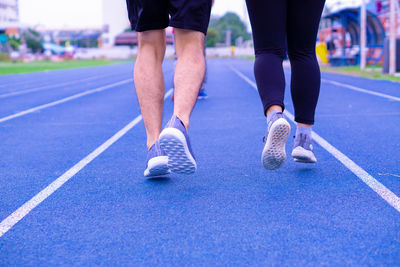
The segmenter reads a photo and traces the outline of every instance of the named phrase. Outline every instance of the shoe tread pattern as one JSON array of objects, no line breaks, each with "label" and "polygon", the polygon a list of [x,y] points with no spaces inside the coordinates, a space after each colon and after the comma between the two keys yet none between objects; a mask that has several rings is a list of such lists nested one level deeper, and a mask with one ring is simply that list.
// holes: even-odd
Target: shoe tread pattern
[{"label": "shoe tread pattern", "polygon": [[158,177],[168,175],[170,172],[168,165],[162,164],[155,166],[150,169],[149,170],[149,174],[145,177]]},{"label": "shoe tread pattern", "polygon": [[285,146],[290,133],[290,125],[286,122],[284,123],[280,123],[277,125],[272,127],[269,134],[271,139],[270,144],[266,143],[264,150],[262,154],[262,162],[265,168],[270,170],[274,170],[280,168],[284,163],[286,159],[286,155]]},{"label": "shoe tread pattern", "polygon": [[187,154],[188,148],[185,149],[186,144],[184,144],[176,137],[172,135],[164,135],[160,140],[160,144],[163,149],[168,156],[168,166],[170,170],[176,173],[183,174],[193,174],[196,170],[196,164],[192,162],[189,155]]}]

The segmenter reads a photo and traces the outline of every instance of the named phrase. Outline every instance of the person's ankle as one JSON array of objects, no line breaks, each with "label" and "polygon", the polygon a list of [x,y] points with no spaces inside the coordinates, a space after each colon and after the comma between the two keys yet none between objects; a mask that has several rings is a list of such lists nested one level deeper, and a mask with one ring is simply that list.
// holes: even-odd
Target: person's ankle
[{"label": "person's ankle", "polygon": [[304,126],[302,126],[298,124],[297,127],[296,132],[296,136],[300,136],[298,135],[303,134],[311,137],[312,129],[310,125]]},{"label": "person's ankle", "polygon": [[269,113],[267,116],[267,125],[270,126],[270,124],[274,117],[277,113],[282,113],[282,110],[274,110],[270,112]]},{"label": "person's ankle", "polygon": [[313,125],[301,123],[297,123],[297,127],[306,127],[311,128],[312,126]]},{"label": "person's ankle", "polygon": [[182,123],[186,130],[188,130],[189,124],[189,118],[187,116],[183,116],[178,114],[174,114]]},{"label": "person's ankle", "polygon": [[267,115],[265,116],[268,116],[273,113],[282,112],[283,112],[283,110],[281,106],[277,105],[273,105],[271,106],[270,106],[267,110],[265,114]]},{"label": "person's ankle", "polygon": [[147,148],[149,151],[154,144],[155,144],[158,139],[150,139],[152,140],[148,140],[147,143]]}]

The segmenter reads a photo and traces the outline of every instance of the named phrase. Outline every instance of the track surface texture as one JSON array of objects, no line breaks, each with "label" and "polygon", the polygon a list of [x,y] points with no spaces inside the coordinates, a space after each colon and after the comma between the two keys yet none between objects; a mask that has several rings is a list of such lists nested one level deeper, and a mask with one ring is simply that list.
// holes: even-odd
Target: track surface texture
[{"label": "track surface texture", "polygon": [[[290,119],[291,131],[286,147],[287,160],[279,170],[265,170],[260,161],[266,124],[257,91],[251,85],[254,81],[252,61],[224,59],[209,59],[208,64],[207,100],[198,101],[191,118],[189,133],[197,163],[197,172],[191,176],[172,174],[168,178],[148,179],[143,178],[146,154],[145,133],[132,80],[133,64],[0,76],[0,195],[0,266],[58,266],[205,265],[400,265],[400,212],[396,207],[400,189],[400,101],[354,90],[331,81],[400,98],[400,84],[391,82],[324,73],[314,131],[385,187],[380,195],[322,146],[314,143],[317,164],[295,163],[290,155],[296,127]],[[174,62],[165,61],[166,93],[171,87]],[[293,114],[290,93],[290,69],[285,69],[287,82],[286,97],[287,112]],[[164,126],[172,114],[173,103],[167,94],[164,109]],[[381,196],[391,192],[386,200]]]}]

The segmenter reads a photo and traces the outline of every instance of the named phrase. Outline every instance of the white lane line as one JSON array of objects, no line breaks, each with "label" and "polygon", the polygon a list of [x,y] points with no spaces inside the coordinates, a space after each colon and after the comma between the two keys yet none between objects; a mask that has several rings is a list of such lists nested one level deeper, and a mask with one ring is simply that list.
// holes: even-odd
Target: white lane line
[{"label": "white lane line", "polygon": [[[18,80],[12,81],[7,81],[7,84],[1,85],[0,87],[4,87],[5,88],[12,86],[19,86],[32,85],[32,83],[38,83],[44,81],[42,80],[50,81],[50,83],[48,84],[43,84],[43,86],[48,85],[56,81],[53,80],[54,77],[31,77],[27,78],[23,77],[18,77]],[[20,75],[18,74],[10,74],[13,75]],[[56,77],[57,78],[59,79],[61,77]],[[36,74],[38,73],[37,71]],[[28,74],[30,73],[25,73]],[[0,78],[1,80],[1,75]],[[24,81],[19,81],[22,80]]]},{"label": "white lane line", "polygon": [[63,83],[53,84],[43,86],[24,90],[20,90],[9,92],[2,94],[0,94],[0,99],[5,98],[26,94],[28,93],[41,91],[49,89],[56,88],[73,84],[88,81],[99,79],[108,78],[112,77],[113,78],[115,77],[115,73],[111,75],[101,75],[93,76],[91,77],[78,80],[75,80]]},{"label": "white lane line", "polygon": [[[337,149],[320,136],[317,133],[313,132],[313,140],[326,150],[338,160],[366,184],[381,197],[394,208],[400,213],[400,198],[378,181],[372,176],[354,162],[344,154]],[[257,85],[242,73],[236,69],[232,67],[230,67],[235,73],[249,84],[257,91]],[[289,112],[285,109],[285,115],[295,124],[294,116]]]},{"label": "white lane line", "polygon": [[61,99],[53,102],[35,107],[12,115],[1,118],[0,119],[0,123],[14,119],[34,112],[50,107],[70,101],[84,96],[103,91],[114,87],[132,82],[132,79],[128,79],[122,81],[104,86],[90,90],[80,93],[76,94],[72,96]]},{"label": "white lane line", "polygon": [[[142,116],[140,115],[132,121],[114,135],[100,146],[88,155],[45,188],[15,211],[0,223],[0,238],[7,232],[16,224],[35,208],[51,195],[81,170],[85,167],[117,141],[122,137],[130,130],[134,127],[142,120]],[[172,94],[173,90],[171,89],[164,95],[164,100],[168,98]]]},{"label": "white lane line", "polygon": [[391,176],[395,177],[400,178],[400,175],[388,173],[378,173],[379,176]]},{"label": "white lane line", "polygon": [[15,96],[25,94],[27,93],[40,91],[48,89],[60,87],[70,85],[76,83],[88,81],[101,78],[101,76],[95,76],[89,78],[78,80],[62,83],[49,85],[40,87],[23,90],[14,91],[2,94],[0,94],[0,99]]},{"label": "white lane line", "polygon": [[322,82],[330,84],[337,86],[343,87],[349,89],[360,92],[381,97],[391,100],[396,101],[400,101],[400,97],[397,97],[381,93],[365,89],[354,86],[347,84],[342,83],[330,80],[325,79],[321,79]]},{"label": "white lane line", "polygon": [[[30,85],[34,82],[40,82],[43,80],[48,79],[52,83],[57,82],[60,77],[75,75],[77,73],[81,73],[87,69],[95,68],[99,67],[103,67],[114,66],[112,65],[106,65],[102,66],[98,66],[77,68],[65,69],[52,70],[48,71],[45,70],[37,72],[24,73],[8,74],[17,76],[16,75],[20,76],[16,80],[12,81],[6,81],[7,84],[1,84],[0,87],[4,87],[4,88],[12,86],[19,86]],[[22,77],[24,75],[35,75],[35,77],[29,77],[29,79]],[[94,73],[85,73],[84,76],[89,75]],[[103,70],[101,71],[105,72],[108,70]],[[0,81],[2,77],[0,74]],[[116,73],[122,73],[120,71]],[[25,81],[19,81],[23,79]],[[69,73],[71,71],[74,73]],[[58,74],[63,74],[59,76]],[[64,73],[60,73],[63,72],[64,70]],[[42,76],[44,77],[37,77]],[[116,64],[119,65],[121,64]]]},{"label": "white lane line", "polygon": [[[352,172],[362,180],[366,184],[387,202],[399,212],[400,212],[400,198],[382,184],[353,161],[329,143],[315,132],[311,133],[313,138],[317,143],[331,154]],[[293,122],[295,123],[293,115],[285,110],[285,115]]]},{"label": "white lane line", "polygon": [[[61,84],[58,84],[60,78],[66,78],[63,76],[69,76],[65,74],[61,77],[43,77],[36,79],[33,80],[29,79],[24,79],[28,81],[25,81],[21,83],[12,83],[5,85],[0,85],[0,87],[8,88],[12,87],[16,87],[28,85],[31,87],[36,87],[33,89],[40,88],[45,88],[53,86],[61,86]],[[97,75],[90,73],[83,75],[83,77],[75,77],[77,78],[70,77],[73,79],[67,79],[60,82],[66,83],[70,83],[88,80],[91,80],[97,78],[99,79],[104,78],[115,77],[116,74],[120,74],[122,72],[116,72],[114,73],[109,73]],[[6,91],[1,95],[0,96],[14,93],[16,92],[33,90],[28,88],[29,89],[16,90],[10,91]],[[57,78],[59,80],[54,80],[53,78]],[[1,75],[0,78],[1,80]]]}]

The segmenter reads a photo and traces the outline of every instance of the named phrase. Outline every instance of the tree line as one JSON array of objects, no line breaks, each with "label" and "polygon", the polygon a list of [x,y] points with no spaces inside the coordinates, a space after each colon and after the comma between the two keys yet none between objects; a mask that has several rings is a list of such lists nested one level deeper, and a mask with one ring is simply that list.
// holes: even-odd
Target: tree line
[{"label": "tree line", "polygon": [[228,12],[223,16],[219,18],[213,18],[210,20],[210,24],[207,35],[207,44],[206,42],[207,47],[215,47],[219,43],[225,43],[226,37],[226,33],[229,29],[231,32],[231,45],[235,45],[236,39],[242,37],[244,41],[251,39],[251,34],[248,32],[245,24],[236,13]]}]

